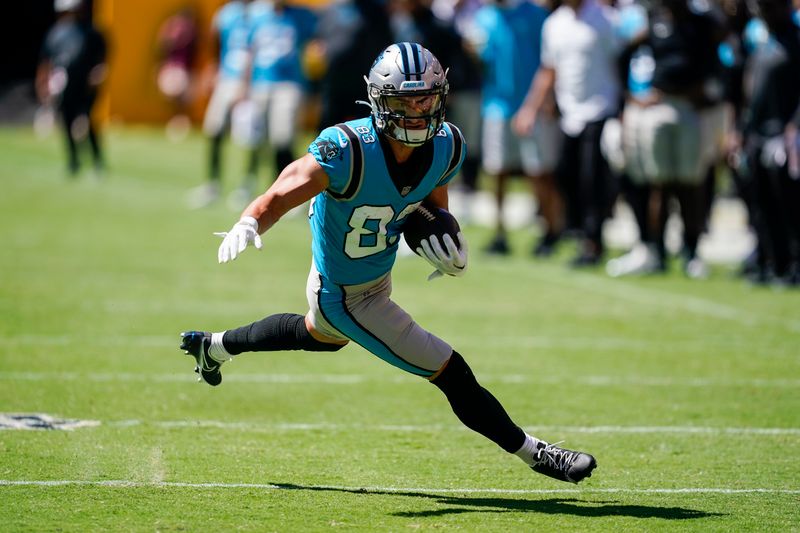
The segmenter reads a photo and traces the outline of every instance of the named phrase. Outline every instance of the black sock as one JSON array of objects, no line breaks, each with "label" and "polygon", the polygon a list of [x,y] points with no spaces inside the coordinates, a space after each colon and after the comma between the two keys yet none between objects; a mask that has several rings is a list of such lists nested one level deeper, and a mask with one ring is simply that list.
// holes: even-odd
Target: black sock
[{"label": "black sock", "polygon": [[446,396],[455,414],[463,424],[491,440],[510,453],[518,451],[525,441],[525,432],[513,422],[497,399],[488,391],[480,386],[471,370],[460,354],[454,351],[444,370],[432,381]]},{"label": "black sock", "polygon": [[227,352],[233,356],[243,352],[266,351],[302,350],[309,351],[337,351],[344,345],[322,342],[314,339],[308,331],[305,325],[304,316],[296,314],[284,313],[269,316],[252,324],[226,331],[223,337],[223,344]]}]

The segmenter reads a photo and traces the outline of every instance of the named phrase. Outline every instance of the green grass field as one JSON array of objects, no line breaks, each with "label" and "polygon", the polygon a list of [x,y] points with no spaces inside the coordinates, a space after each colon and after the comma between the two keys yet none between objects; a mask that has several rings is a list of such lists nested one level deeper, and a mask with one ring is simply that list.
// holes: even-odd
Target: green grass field
[{"label": "green grass field", "polygon": [[[0,531],[406,531],[410,530],[517,531],[800,531],[800,292],[751,287],[720,266],[705,283],[689,281],[678,273],[646,279],[609,279],[600,271],[574,272],[565,267],[568,249],[554,259],[538,262],[523,254],[531,235],[517,231],[518,254],[506,260],[487,259],[476,252],[489,235],[483,227],[465,228],[474,251],[467,277],[425,282],[429,268],[420,258],[399,259],[394,275],[394,296],[421,324],[451,342],[469,361],[480,381],[498,397],[519,424],[545,439],[594,453],[600,465],[592,478],[576,487],[537,475],[481,437],[461,428],[438,389],[386,364],[354,345],[334,354],[278,353],[245,355],[224,366],[224,384],[216,389],[195,382],[192,360],[177,349],[179,332],[188,329],[223,330],[278,312],[305,313],[305,280],[310,259],[309,236],[303,217],[286,219],[266,235],[262,252],[249,251],[232,265],[217,265],[215,231],[227,230],[238,216],[223,206],[192,212],[184,207],[184,193],[204,177],[205,145],[197,136],[177,145],[164,140],[161,130],[115,129],[106,136],[111,171],[104,180],[64,178],[60,139],[36,140],[28,129],[0,129],[0,413],[46,413],[61,418],[99,421],[99,425],[67,431],[0,430]],[[232,186],[241,157],[229,147],[227,184]]]}]

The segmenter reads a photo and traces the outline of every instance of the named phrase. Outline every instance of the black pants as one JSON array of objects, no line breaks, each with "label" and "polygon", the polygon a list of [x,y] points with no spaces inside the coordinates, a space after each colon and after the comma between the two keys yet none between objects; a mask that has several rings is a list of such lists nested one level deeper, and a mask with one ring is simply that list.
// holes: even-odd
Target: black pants
[{"label": "black pants", "polygon": [[79,119],[85,117],[85,135],[89,142],[95,167],[102,167],[102,155],[96,129],[91,119],[92,109],[96,99],[94,94],[78,96],[70,96],[62,99],[59,108],[67,146],[68,158],[68,168],[71,173],[76,173],[80,166],[78,148],[84,138]]},{"label": "black pants", "polygon": [[754,211],[753,225],[757,235],[759,267],[763,270],[771,268],[775,275],[783,277],[791,273],[792,266],[800,261],[800,202],[800,180],[794,180],[789,176],[787,163],[779,167],[765,167],[761,161],[761,146],[751,146],[748,152],[749,170],[751,174]]},{"label": "black pants", "polygon": [[602,224],[610,214],[616,189],[613,177],[607,163],[600,150],[600,138],[605,121],[604,119],[586,125],[583,131],[576,136],[564,135],[562,148],[556,172],[558,183],[564,198],[566,206],[568,229],[579,230],[586,239],[596,245],[598,250],[602,250]]}]

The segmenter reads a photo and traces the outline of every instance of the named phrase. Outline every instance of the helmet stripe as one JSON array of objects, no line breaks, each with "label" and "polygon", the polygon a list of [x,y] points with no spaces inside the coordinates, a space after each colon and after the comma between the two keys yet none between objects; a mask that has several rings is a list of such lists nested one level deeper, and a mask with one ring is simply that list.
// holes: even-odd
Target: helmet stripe
[{"label": "helmet stripe", "polygon": [[422,69],[422,64],[420,56],[420,47],[417,43],[413,43],[410,45],[413,51],[413,56],[415,65],[414,72],[415,72],[416,80],[421,80],[421,76],[423,68]]},{"label": "helmet stripe", "polygon": [[408,43],[400,43],[399,48],[401,55],[403,66],[403,72],[406,81],[410,80],[410,67],[409,54],[407,49]]}]

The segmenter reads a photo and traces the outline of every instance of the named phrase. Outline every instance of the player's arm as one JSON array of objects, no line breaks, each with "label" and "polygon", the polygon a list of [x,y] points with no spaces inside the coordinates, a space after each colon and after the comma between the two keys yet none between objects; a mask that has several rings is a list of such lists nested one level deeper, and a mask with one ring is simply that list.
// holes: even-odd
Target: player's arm
[{"label": "player's arm", "polygon": [[267,191],[256,198],[245,208],[240,219],[229,232],[216,233],[224,239],[218,250],[218,261],[224,263],[233,260],[252,242],[258,250],[262,247],[260,235],[268,230],[287,212],[309,200],[328,187],[329,181],[327,174],[311,154],[307,154],[301,158],[286,166],[273,184]]},{"label": "player's arm", "polygon": [[427,198],[428,202],[442,209],[449,210],[449,202],[448,185],[446,184],[440,186],[436,188],[431,192]]},{"label": "player's arm", "polygon": [[309,200],[327,188],[329,184],[329,177],[311,153],[304,156],[285,167],[271,187],[264,193],[252,201],[245,209],[241,216],[251,216],[259,222],[259,233],[263,233],[275,224],[285,213]]},{"label": "player's arm", "polygon": [[97,89],[106,80],[108,72],[107,60],[108,50],[108,44],[104,36],[100,32],[94,31],[92,37],[92,67],[87,78],[87,85],[92,89]]},{"label": "player's arm", "polygon": [[43,59],[37,67],[35,79],[35,89],[37,97],[40,103],[44,104],[50,101],[51,97],[50,90],[48,84],[51,71],[51,62],[47,59]]},{"label": "player's arm", "polygon": [[35,91],[38,99],[41,104],[46,104],[50,103],[52,97],[50,85],[50,78],[53,66],[51,60],[53,56],[52,31],[46,37],[43,45],[42,50],[37,67],[35,78]]},{"label": "player's arm", "polygon": [[549,66],[541,65],[537,71],[533,79],[529,90],[524,102],[512,119],[512,123],[515,131],[521,135],[528,135],[533,131],[538,113],[544,105],[548,96],[553,89],[555,84],[556,72],[554,68]]}]

